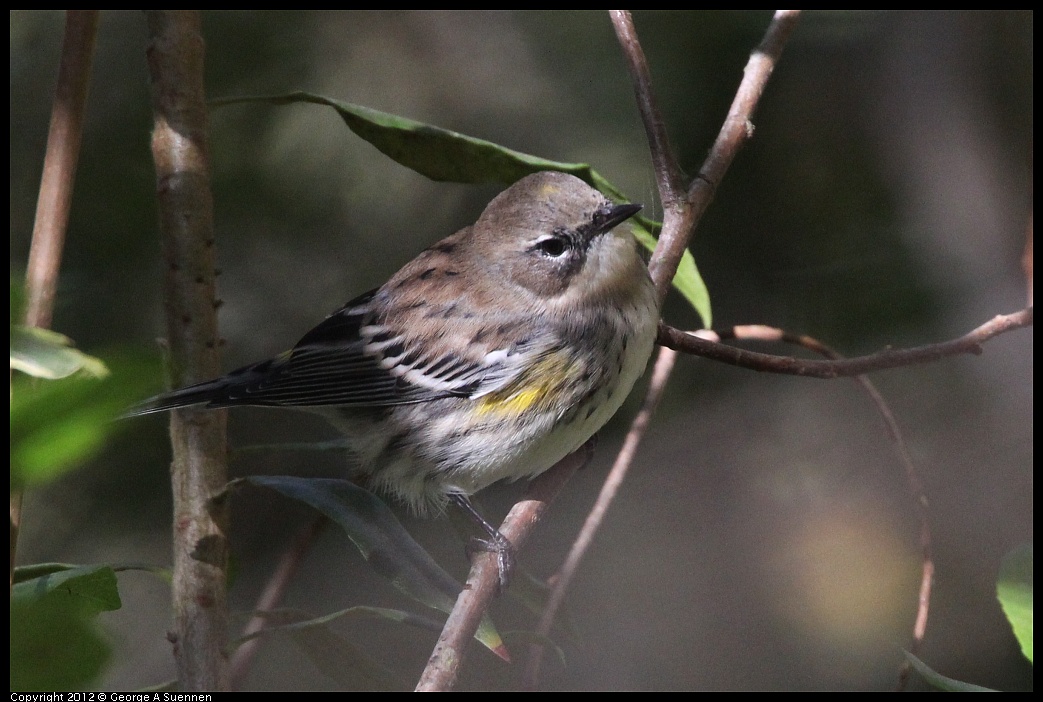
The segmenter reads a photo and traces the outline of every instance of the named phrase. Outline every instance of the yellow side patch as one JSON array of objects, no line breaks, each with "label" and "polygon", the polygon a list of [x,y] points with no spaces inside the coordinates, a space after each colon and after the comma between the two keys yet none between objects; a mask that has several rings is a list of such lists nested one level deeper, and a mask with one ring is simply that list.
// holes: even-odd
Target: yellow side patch
[{"label": "yellow side patch", "polygon": [[[563,399],[557,396],[565,388],[571,387],[582,370],[572,359],[569,354],[561,350],[556,350],[539,359],[523,376],[507,387],[479,398],[475,406],[475,412],[480,416],[492,414],[501,415],[517,415],[536,407],[541,403],[546,406],[555,404]],[[530,378],[537,382],[528,382]]]},{"label": "yellow side patch", "polygon": [[544,387],[530,387],[519,391],[494,393],[480,398],[475,410],[479,415],[496,414],[504,414],[513,415],[522,413],[536,403],[545,394]]}]

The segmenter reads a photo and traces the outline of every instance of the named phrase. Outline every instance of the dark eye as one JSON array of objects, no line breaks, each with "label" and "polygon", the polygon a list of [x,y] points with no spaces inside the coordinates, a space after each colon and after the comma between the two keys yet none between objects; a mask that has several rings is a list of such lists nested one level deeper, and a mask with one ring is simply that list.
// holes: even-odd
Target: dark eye
[{"label": "dark eye", "polygon": [[548,256],[555,257],[560,257],[565,253],[568,247],[566,239],[556,236],[550,236],[538,241],[535,245],[535,249]]}]

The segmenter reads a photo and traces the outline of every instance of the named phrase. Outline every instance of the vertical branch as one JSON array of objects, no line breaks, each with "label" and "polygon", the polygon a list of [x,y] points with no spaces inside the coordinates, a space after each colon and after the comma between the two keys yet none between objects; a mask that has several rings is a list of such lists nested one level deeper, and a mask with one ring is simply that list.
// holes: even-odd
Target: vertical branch
[{"label": "vertical branch", "polygon": [[29,326],[48,327],[51,322],[62,250],[68,221],[76,170],[82,137],[82,129],[98,20],[98,10],[69,10],[67,14],[58,79],[54,100],[27,271],[27,300],[26,321]]},{"label": "vertical branch", "polygon": [[1026,241],[1022,259],[1022,266],[1025,277],[1027,294],[1027,304],[1030,308],[1033,304],[1033,218],[1031,212],[1026,231]]},{"label": "vertical branch", "polygon": [[623,10],[610,10],[610,15],[617,38],[622,50],[634,86],[635,100],[641,113],[660,194],[664,209],[670,210],[677,206],[682,198],[685,187],[682,173],[670,144],[665,125],[651,86],[651,78],[647,62],[629,11]]},{"label": "vertical branch", "polygon": [[720,132],[697,177],[685,192],[679,171],[665,135],[662,117],[655,102],[645,58],[628,11],[612,11],[610,15],[635,86],[636,102],[645,127],[664,210],[664,221],[658,244],[649,264],[650,273],[655,284],[660,305],[665,298],[675,272],[697,224],[714,196],[715,191],[738,151],[753,134],[752,116],[767,83],[799,16],[799,11],[778,10],[761,43],[751,56],[744,70],[744,75]]},{"label": "vertical branch", "polygon": [[[83,125],[98,19],[98,10],[68,10],[58,76],[52,111],[27,269],[27,294],[26,325],[48,328],[51,323],[60,265],[82,137]],[[11,492],[10,511],[10,573],[12,585],[21,517],[22,492]]]},{"label": "vertical branch", "polygon": [[[173,379],[175,386],[209,378],[220,373],[216,321],[213,207],[209,184],[206,105],[203,81],[203,47],[199,11],[146,11],[149,35],[147,52],[154,116],[152,148],[157,174],[157,195],[163,252],[166,268],[164,294]],[[174,568],[173,585],[174,631],[171,635],[178,672],[181,691],[220,690],[228,689],[226,639],[227,506],[211,499],[226,483],[225,413],[178,410],[171,414]]]}]

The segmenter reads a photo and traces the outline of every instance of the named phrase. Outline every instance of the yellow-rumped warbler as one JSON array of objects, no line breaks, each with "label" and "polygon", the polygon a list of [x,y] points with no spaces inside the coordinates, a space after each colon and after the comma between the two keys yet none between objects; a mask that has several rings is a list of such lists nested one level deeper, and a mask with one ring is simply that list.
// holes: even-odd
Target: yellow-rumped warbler
[{"label": "yellow-rumped warbler", "polygon": [[377,490],[395,496],[420,513],[453,499],[475,515],[466,497],[499,480],[536,476],[584,443],[615,414],[646,366],[656,334],[658,314],[653,287],[633,235],[612,229],[640,210],[641,205],[613,203],[573,175],[543,171],[525,177],[493,199],[476,222],[424,250],[381,287],[356,298],[305,335],[291,351],[209,381],[154,397],[131,412],[141,414],[194,405],[218,408],[242,405],[295,407],[320,412],[345,434],[361,475]]}]

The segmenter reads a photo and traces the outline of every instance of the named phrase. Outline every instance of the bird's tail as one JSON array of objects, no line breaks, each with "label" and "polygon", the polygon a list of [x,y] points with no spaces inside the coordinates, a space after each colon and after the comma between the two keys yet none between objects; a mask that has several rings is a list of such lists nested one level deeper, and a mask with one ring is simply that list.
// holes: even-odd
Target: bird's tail
[{"label": "bird's tail", "polygon": [[208,381],[158,395],[143,401],[127,410],[122,417],[131,417],[199,405],[205,405],[212,408],[223,406],[222,400],[226,398],[227,381],[222,377],[214,380]]}]

